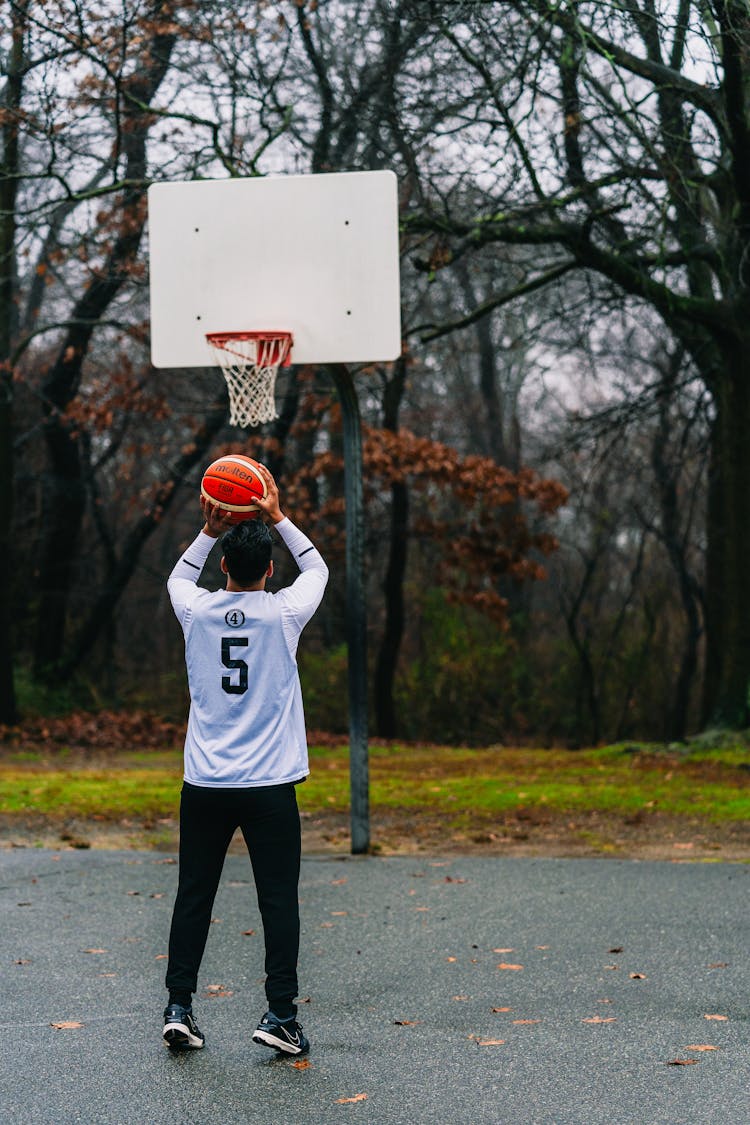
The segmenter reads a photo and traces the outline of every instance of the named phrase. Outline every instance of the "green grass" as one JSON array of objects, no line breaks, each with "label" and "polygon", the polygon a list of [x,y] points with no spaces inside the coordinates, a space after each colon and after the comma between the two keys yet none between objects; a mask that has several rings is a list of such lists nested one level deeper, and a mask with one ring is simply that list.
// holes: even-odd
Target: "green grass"
[{"label": "green grass", "polygon": [[179,791],[179,772],[160,769],[75,769],[34,770],[5,767],[0,770],[0,813],[35,813],[63,817],[99,818],[109,820],[136,817],[152,818],[174,815]]},{"label": "green grass", "polygon": [[[482,750],[440,747],[372,747],[370,757],[371,800],[373,807],[438,811],[457,823],[467,813],[500,814],[522,807],[570,813],[592,811],[626,815],[645,809],[672,816],[728,821],[750,820],[750,790],[746,749],[732,747],[691,750],[629,745],[579,751],[498,748]],[[44,759],[35,751],[7,751],[0,763],[0,812],[19,815],[34,813],[57,817],[91,817],[108,820],[175,816],[181,777],[181,753],[176,751],[113,753],[108,764],[73,763],[73,752]],[[349,799],[348,752],[346,748],[311,748],[311,777],[299,789],[300,807],[307,811],[347,810]]]}]

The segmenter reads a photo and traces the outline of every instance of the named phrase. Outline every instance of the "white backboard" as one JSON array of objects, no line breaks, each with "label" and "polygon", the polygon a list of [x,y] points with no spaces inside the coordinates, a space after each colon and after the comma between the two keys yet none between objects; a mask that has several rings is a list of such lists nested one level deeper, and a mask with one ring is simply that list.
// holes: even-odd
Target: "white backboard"
[{"label": "white backboard", "polygon": [[365,172],[160,183],[149,188],[151,347],[153,365],[169,368],[207,366],[215,362],[204,337],[208,331],[290,330],[294,338],[292,357],[294,363],[393,361],[401,351],[397,192],[395,175],[389,171]]}]

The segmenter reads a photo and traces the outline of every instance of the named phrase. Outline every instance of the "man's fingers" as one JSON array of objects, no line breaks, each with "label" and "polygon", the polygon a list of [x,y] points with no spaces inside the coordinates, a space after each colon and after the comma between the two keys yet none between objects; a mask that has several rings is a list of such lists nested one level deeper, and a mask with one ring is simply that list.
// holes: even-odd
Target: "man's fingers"
[{"label": "man's fingers", "polygon": [[273,490],[277,488],[274,478],[269,469],[261,463],[259,463],[259,467],[269,489],[269,490]]}]

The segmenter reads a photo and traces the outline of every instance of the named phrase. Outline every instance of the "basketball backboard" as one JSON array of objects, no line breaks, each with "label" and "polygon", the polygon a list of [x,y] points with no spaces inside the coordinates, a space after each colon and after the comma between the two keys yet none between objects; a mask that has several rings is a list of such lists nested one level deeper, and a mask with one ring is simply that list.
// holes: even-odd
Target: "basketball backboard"
[{"label": "basketball backboard", "polygon": [[258,177],[254,178],[156,183],[149,188],[151,331],[152,363],[158,367],[205,367],[215,362],[206,340],[206,333],[285,329],[293,334],[292,362],[304,364],[391,361],[401,350],[397,194],[395,174],[387,171]]}]

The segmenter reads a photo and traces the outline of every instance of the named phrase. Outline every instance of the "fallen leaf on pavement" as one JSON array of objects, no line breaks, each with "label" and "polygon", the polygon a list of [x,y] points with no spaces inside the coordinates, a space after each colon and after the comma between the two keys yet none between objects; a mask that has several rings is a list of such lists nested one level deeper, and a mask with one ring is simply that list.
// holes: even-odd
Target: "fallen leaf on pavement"
[{"label": "fallen leaf on pavement", "polygon": [[312,1065],[309,1059],[300,1059],[302,1060],[297,1060],[292,1063],[292,1066],[297,1069],[307,1069]]},{"label": "fallen leaf on pavement", "polygon": [[249,929],[242,932],[243,936],[254,936],[255,932],[253,929]]},{"label": "fallen leaf on pavement", "polygon": [[164,959],[168,959],[168,954],[162,954],[154,956],[157,961],[158,960]]},{"label": "fallen leaf on pavement", "polygon": [[496,948],[491,951],[494,953],[509,953],[515,950],[512,948]]},{"label": "fallen leaf on pavement", "polygon": [[233,991],[228,989],[222,984],[210,984],[206,986],[206,994],[208,998],[223,997],[229,997],[233,995]]},{"label": "fallen leaf on pavement", "polygon": [[393,1021],[394,1025],[399,1026],[413,1026],[421,1023],[421,1021],[411,1020],[397,1020],[399,1019]]},{"label": "fallen leaf on pavement", "polygon": [[497,1013],[501,1013],[513,1011],[511,1007],[493,1007],[490,1012]]},{"label": "fallen leaf on pavement", "polygon": [[497,969],[502,970],[520,971],[523,970],[523,965],[519,964],[506,963],[502,962],[496,966]]},{"label": "fallen leaf on pavement", "polygon": [[367,1099],[368,1096],[367,1093],[360,1093],[350,1097],[344,1097],[337,1099],[337,1104],[346,1104],[350,1103],[359,1102]]},{"label": "fallen leaf on pavement", "polygon": [[89,948],[82,951],[87,954],[102,954],[108,952],[108,950],[103,948]]},{"label": "fallen leaf on pavement", "polygon": [[506,1041],[502,1039],[482,1038],[475,1036],[470,1036],[470,1038],[476,1042],[477,1046],[486,1046],[503,1045]]},{"label": "fallen leaf on pavement", "polygon": [[709,964],[707,968],[712,969],[723,968],[728,967],[729,963],[725,962],[715,962]]},{"label": "fallen leaf on pavement", "polygon": [[705,1014],[704,1018],[708,1020],[721,1021],[726,1021],[730,1018],[728,1016],[721,1014]]},{"label": "fallen leaf on pavement", "polygon": [[628,975],[630,979],[638,980],[647,979],[646,975],[636,972],[632,972]]},{"label": "fallen leaf on pavement", "polygon": [[603,1017],[596,1015],[597,1016],[582,1019],[581,1022],[593,1024],[598,1024],[605,1023],[616,1022],[617,1017]]},{"label": "fallen leaf on pavement", "polygon": [[467,1001],[468,999],[468,995],[456,995],[451,998],[455,1001]]},{"label": "fallen leaf on pavement", "polygon": [[704,1052],[709,1051],[714,1051],[720,1049],[716,1046],[703,1044],[695,1044],[691,1045],[686,1045],[685,1049],[687,1050]]},{"label": "fallen leaf on pavement", "polygon": [[13,962],[18,965],[26,965],[31,963],[32,962],[28,959],[17,959]]},{"label": "fallen leaf on pavement", "polygon": [[66,1029],[75,1029],[83,1027],[83,1023],[76,1021],[70,1020],[50,1023],[52,1027],[59,1030]]},{"label": "fallen leaf on pavement", "polygon": [[675,1066],[681,1066],[696,1065],[699,1061],[696,1059],[682,1059],[676,1058],[672,1060],[669,1060],[666,1065]]}]

